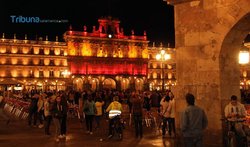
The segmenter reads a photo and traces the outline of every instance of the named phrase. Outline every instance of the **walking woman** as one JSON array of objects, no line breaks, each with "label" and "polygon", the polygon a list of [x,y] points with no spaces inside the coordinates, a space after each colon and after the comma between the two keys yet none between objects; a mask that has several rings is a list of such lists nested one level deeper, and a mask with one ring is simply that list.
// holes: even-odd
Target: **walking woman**
[{"label": "walking woman", "polygon": [[88,97],[87,101],[85,101],[83,108],[84,114],[85,112],[86,126],[87,130],[86,133],[89,133],[91,135],[93,134],[92,129],[93,119],[95,115],[96,108],[95,106],[95,102],[93,100],[91,95],[88,95]]},{"label": "walking woman", "polygon": [[45,135],[50,135],[50,125],[52,120],[52,116],[51,114],[53,102],[52,98],[50,96],[48,97],[44,100],[44,108],[45,124]]},{"label": "walking woman", "polygon": [[56,100],[53,106],[52,111],[53,121],[55,125],[55,130],[56,130],[55,134],[55,138],[56,142],[59,142],[59,136],[61,133],[61,128],[62,112],[61,98],[62,97],[58,96],[57,95]]}]

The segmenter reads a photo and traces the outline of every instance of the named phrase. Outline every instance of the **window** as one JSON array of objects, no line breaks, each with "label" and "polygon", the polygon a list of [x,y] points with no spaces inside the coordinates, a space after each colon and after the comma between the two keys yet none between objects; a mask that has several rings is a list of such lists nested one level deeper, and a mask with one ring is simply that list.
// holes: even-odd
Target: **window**
[{"label": "window", "polygon": [[157,68],[161,68],[161,64],[159,63],[157,63]]},{"label": "window", "polygon": [[50,60],[50,65],[53,66],[54,64],[54,60]]},{"label": "window", "polygon": [[159,73],[157,73],[157,78],[160,79],[161,78],[161,74]]},{"label": "window", "polygon": [[54,71],[51,70],[49,75],[50,77],[54,77]]},{"label": "window", "polygon": [[44,77],[43,71],[39,71],[39,77]]},{"label": "window", "polygon": [[150,68],[153,68],[153,63],[150,63]]},{"label": "window", "polygon": [[44,55],[44,49],[40,48],[39,53],[39,55]]},{"label": "window", "polygon": [[44,63],[43,59],[40,59],[39,63],[40,65],[44,65]]},{"label": "window", "polygon": [[54,52],[54,50],[52,49],[50,49],[50,55],[55,55]]}]

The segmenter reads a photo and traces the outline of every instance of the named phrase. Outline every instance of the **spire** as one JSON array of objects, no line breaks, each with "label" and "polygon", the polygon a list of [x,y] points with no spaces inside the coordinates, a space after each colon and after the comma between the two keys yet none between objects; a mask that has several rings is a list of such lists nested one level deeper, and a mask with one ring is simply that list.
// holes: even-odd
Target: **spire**
[{"label": "spire", "polygon": [[58,42],[58,36],[56,36],[56,42]]},{"label": "spire", "polygon": [[48,41],[48,35],[46,35],[46,41]]},{"label": "spire", "polygon": [[147,40],[147,37],[145,29],[143,34],[144,34],[143,38],[144,36],[144,40]]},{"label": "spire", "polygon": [[16,34],[14,32],[14,39],[16,39]]},{"label": "spire", "polygon": [[134,35],[134,30],[131,30],[131,34]]},{"label": "spire", "polygon": [[72,35],[72,25],[70,25],[69,28],[69,34]]},{"label": "spire", "polygon": [[2,34],[2,39],[6,38],[5,37],[5,33]]},{"label": "spire", "polygon": [[88,31],[87,30],[87,28],[85,24],[84,26],[83,29],[84,27],[84,32]]},{"label": "spire", "polygon": [[25,34],[25,37],[24,40],[25,38],[24,42],[27,43],[27,34]]}]

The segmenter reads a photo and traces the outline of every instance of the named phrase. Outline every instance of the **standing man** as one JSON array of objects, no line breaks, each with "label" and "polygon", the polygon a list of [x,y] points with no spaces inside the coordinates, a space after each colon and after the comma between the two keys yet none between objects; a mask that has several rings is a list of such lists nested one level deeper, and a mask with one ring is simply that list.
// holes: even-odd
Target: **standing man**
[{"label": "standing man", "polygon": [[180,127],[184,142],[185,147],[201,147],[203,146],[202,142],[203,134],[203,130],[207,127],[208,123],[207,117],[204,111],[204,110],[197,106],[195,106],[195,98],[193,94],[189,93],[187,93],[186,96],[187,108],[182,112],[180,122]]},{"label": "standing man", "polygon": [[134,120],[135,130],[136,138],[140,138],[138,137],[142,138],[143,136],[142,120],[142,113],[143,109],[142,102],[143,104],[142,100],[143,101],[141,97],[137,94],[135,94],[133,98],[132,96],[132,111]]},{"label": "standing man", "polygon": [[[171,109],[170,97],[167,95],[163,98],[162,99],[160,103],[161,107],[161,111],[160,111],[161,113],[163,125],[162,126],[162,136],[163,138],[167,136],[165,136],[166,134],[166,130],[168,130],[169,134],[170,138],[172,134],[171,135],[172,130],[172,126],[170,125],[171,123],[170,113]],[[168,125],[168,129],[167,128]]]}]

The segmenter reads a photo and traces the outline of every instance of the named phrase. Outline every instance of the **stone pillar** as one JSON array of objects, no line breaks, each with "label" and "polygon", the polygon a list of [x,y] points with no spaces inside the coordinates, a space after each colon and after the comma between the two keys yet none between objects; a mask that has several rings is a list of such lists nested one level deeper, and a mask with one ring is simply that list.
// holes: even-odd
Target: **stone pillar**
[{"label": "stone pillar", "polygon": [[[222,126],[221,119],[224,114],[224,107],[229,102],[230,96],[234,94],[240,97],[239,86],[239,77],[240,75],[238,62],[237,58],[240,44],[240,40],[244,40],[243,36],[249,33],[250,28],[245,25],[239,25],[247,28],[240,29],[240,27],[236,28],[237,22],[240,23],[242,17],[250,12],[250,1],[244,0],[239,0],[238,5],[232,1],[226,1],[198,0],[167,0],[175,6],[175,29],[176,51],[177,86],[174,90],[176,101],[176,121],[178,129],[179,125],[180,112],[186,107],[185,94],[189,92],[194,94],[196,98],[196,105],[197,105],[204,109],[208,117],[209,124],[206,133],[206,141],[216,146],[220,146],[222,143]],[[249,22],[250,16],[245,19],[241,22],[243,23]]]}]

